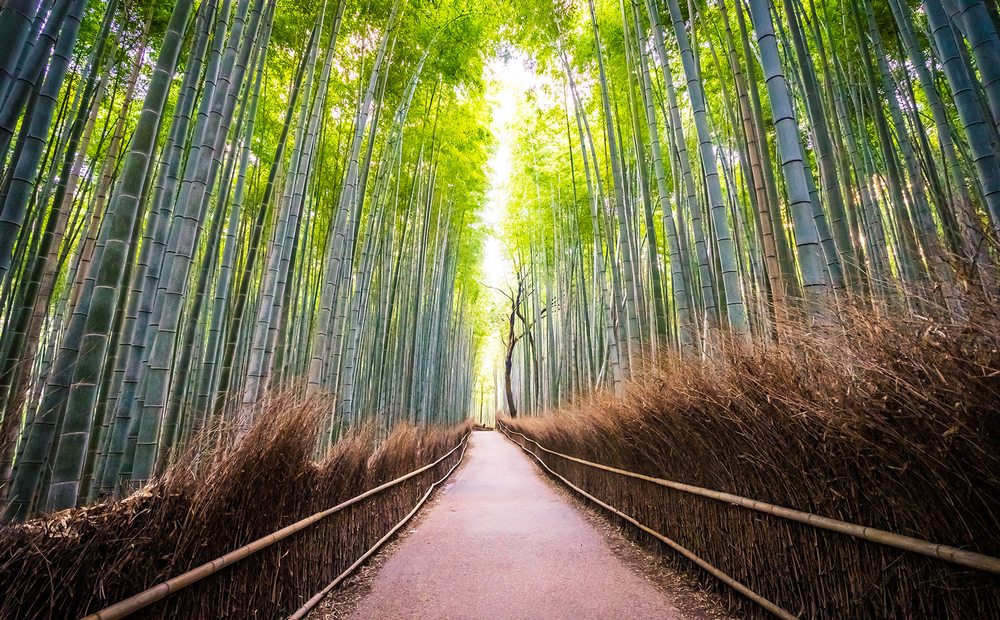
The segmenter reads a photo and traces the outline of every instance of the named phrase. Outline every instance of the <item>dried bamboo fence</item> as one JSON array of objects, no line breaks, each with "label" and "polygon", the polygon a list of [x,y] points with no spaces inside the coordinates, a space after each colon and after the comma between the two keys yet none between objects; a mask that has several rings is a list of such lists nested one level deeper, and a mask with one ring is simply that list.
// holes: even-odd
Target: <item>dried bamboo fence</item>
[{"label": "dried bamboo fence", "polygon": [[851,618],[870,617],[983,618],[1000,617],[1000,558],[775,505],[740,496],[627,471],[554,451],[498,420],[498,428],[541,465],[544,470],[607,511],[642,542],[667,545],[704,571],[706,582],[722,589],[732,607],[753,616],[770,615],[783,618]]},{"label": "dried bamboo fence", "polygon": [[[293,617],[303,617],[327,593],[355,569],[416,513],[438,485],[449,477],[463,459],[469,435],[465,434],[460,443],[434,462],[372,489],[326,510],[316,513],[242,547],[88,616],[86,620],[115,620],[129,616],[181,592],[217,574],[217,582],[205,585],[227,592],[227,578],[220,575],[225,568],[251,558],[257,559],[265,550],[282,557],[291,549],[280,550],[279,543],[298,533],[297,539],[288,544],[317,550],[335,540],[341,544],[328,556],[315,557],[326,570],[341,570],[339,564],[350,561],[334,580],[297,610]],[[396,513],[410,505],[411,501],[401,501],[400,494],[419,493],[422,487],[414,481],[424,479],[441,467],[447,467],[453,461],[443,476],[431,483],[408,512],[385,533],[371,544],[370,540],[381,528],[365,527],[371,523],[384,523],[387,512]],[[346,547],[365,550],[354,557],[338,552]],[[354,511],[345,523],[338,523],[336,517],[347,514]],[[373,514],[372,508],[381,498],[383,506]],[[298,574],[309,573],[308,566],[300,566]],[[176,597],[170,600],[175,609],[181,605]],[[450,458],[461,449],[457,459]],[[294,564],[285,570],[294,571]],[[250,562],[239,567],[250,566]]]},{"label": "dried bamboo fence", "polygon": [[[247,474],[285,475],[285,489],[274,489],[274,483],[262,484],[259,491],[234,489],[221,495],[230,506],[229,520],[218,514],[226,508],[214,501],[208,521],[200,525],[214,532],[207,538],[200,529],[195,537],[185,537],[188,527],[197,527],[198,514],[190,497],[157,494],[106,508],[96,515],[71,514],[69,528],[50,519],[11,527],[2,539],[12,545],[0,557],[0,618],[112,618],[281,618],[316,602],[358,566],[407,521],[463,460],[471,430],[469,426],[421,435],[415,429],[396,434],[373,455],[371,442],[363,438],[320,467],[299,462],[281,443],[311,445],[312,438],[298,439],[282,431],[274,449],[264,449],[259,472],[248,464],[233,474],[235,483],[248,485]],[[181,520],[172,531],[164,531],[163,518],[150,516],[165,511]],[[315,511],[325,497],[333,500],[334,507]],[[281,460],[292,461],[288,471],[275,473]],[[256,510],[259,521],[250,528],[249,515]],[[435,460],[418,468],[420,455]],[[46,588],[45,566],[54,571]],[[59,542],[62,530],[73,534]]]}]

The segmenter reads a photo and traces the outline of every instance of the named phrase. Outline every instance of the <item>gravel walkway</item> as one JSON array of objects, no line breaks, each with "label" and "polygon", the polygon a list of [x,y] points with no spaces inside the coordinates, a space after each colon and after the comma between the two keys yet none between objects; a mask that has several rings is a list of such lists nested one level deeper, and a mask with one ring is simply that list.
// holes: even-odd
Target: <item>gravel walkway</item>
[{"label": "gravel walkway", "polygon": [[351,619],[460,619],[569,618],[576,620],[595,618],[656,618],[666,620],[708,617],[702,610],[691,609],[689,592],[667,593],[613,551],[605,534],[575,505],[545,481],[530,459],[498,432],[476,432],[464,466],[426,515],[381,565],[371,583],[369,593],[356,604]]}]

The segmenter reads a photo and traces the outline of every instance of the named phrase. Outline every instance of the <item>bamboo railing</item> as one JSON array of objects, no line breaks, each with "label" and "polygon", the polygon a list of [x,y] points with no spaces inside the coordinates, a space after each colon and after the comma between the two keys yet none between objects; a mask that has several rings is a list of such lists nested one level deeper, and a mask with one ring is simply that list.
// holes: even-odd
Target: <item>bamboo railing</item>
[{"label": "bamboo railing", "polygon": [[784,609],[759,594],[708,562],[677,542],[643,524],[633,517],[615,508],[590,494],[550,468],[540,457],[512,438],[511,433],[519,435],[547,452],[549,451],[522,434],[507,428],[498,420],[497,425],[508,438],[536,460],[548,473],[554,476],[578,493],[596,504],[620,517],[666,544],[686,557],[711,574],[776,616],[785,620],[793,620],[798,617]]},{"label": "bamboo railing", "polygon": [[305,518],[177,576],[163,582],[88,616],[83,620],[113,620],[126,617],[182,590],[292,535],[305,530],[332,515],[419,475],[437,466],[460,449],[462,450],[458,460],[443,478],[433,483],[415,507],[394,527],[332,583],[305,604],[309,607],[299,616],[300,609],[294,617],[302,617],[329,592],[385,542],[416,513],[437,486],[449,477],[463,460],[471,430],[457,445],[433,462],[402,476],[371,489],[355,497]]},{"label": "bamboo railing", "polygon": [[[672,540],[646,526],[627,514],[591,495],[549,467],[542,458],[525,444],[530,443],[541,452],[579,465],[625,477],[640,480],[669,489],[770,515],[809,526],[846,535],[896,549],[917,554],[995,575],[1000,575],[1000,558],[995,557],[892,532],[776,505],[746,497],[632,472],[589,461],[549,449],[498,420],[496,425],[508,438],[533,457],[544,469],[583,496],[665,543],[731,587],[779,617],[795,617]],[[515,439],[513,435],[523,438],[524,443]]]}]

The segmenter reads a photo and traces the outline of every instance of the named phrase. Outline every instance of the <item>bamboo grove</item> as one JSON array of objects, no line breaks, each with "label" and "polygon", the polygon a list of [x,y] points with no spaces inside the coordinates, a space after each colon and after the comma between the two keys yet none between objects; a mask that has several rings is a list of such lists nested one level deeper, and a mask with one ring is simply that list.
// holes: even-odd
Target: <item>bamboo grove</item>
[{"label": "bamboo grove", "polygon": [[573,3],[538,2],[523,8],[522,46],[537,65],[537,79],[521,106],[506,238],[515,273],[502,298],[504,356],[495,375],[499,405],[510,415],[532,414],[602,388],[617,391],[644,364],[667,352],[709,357],[718,338],[781,340],[784,333],[836,333],[847,308],[861,308],[871,316],[935,310],[961,318],[971,297],[995,295],[1000,224],[1000,46],[997,4],[980,0],[585,0]]},{"label": "bamboo grove", "polygon": [[[598,390],[618,392],[645,364],[665,354],[708,358],[722,338],[780,341],[789,333],[838,331],[847,307],[874,315],[935,310],[962,316],[975,295],[996,296],[1000,221],[1000,16],[990,0],[530,0],[503,2],[396,0],[5,0],[0,11],[0,474],[6,521],[123,493],[160,474],[195,437],[220,444],[241,439],[274,394],[330,397],[317,455],[355,424],[454,423],[485,402],[477,372],[487,331],[504,343],[495,375],[496,404],[510,415],[531,414]],[[482,225],[491,151],[487,66],[522,59],[535,68],[535,83],[519,108],[505,223],[497,232]],[[484,239],[500,236],[514,271],[498,305],[490,303],[482,277]]]},{"label": "bamboo grove", "polygon": [[7,521],[82,504],[134,487],[162,472],[174,455],[194,437],[238,438],[245,434],[273,390],[336,395],[317,448],[319,455],[350,425],[371,421],[386,430],[400,420],[420,424],[457,422],[469,410],[479,330],[475,312],[479,239],[476,210],[487,181],[482,169],[492,139],[483,121],[482,55],[493,19],[473,2],[286,2],[271,0],[7,0],[0,11],[0,206],[0,469]]}]

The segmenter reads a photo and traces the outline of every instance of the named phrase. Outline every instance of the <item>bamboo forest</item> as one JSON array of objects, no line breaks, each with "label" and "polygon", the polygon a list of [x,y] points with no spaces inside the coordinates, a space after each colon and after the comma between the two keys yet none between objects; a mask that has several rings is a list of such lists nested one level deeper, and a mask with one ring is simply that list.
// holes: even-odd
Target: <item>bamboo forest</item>
[{"label": "bamboo forest", "polygon": [[156,618],[1000,618],[1000,8],[992,0],[0,0],[0,618]]}]

